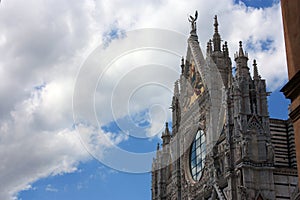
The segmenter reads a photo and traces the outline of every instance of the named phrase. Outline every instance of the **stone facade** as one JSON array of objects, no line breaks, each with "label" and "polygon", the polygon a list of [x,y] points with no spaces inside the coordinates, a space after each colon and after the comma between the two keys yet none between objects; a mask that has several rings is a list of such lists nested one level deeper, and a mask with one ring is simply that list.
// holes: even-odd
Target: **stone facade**
[{"label": "stone facade", "polygon": [[217,16],[215,18],[213,38],[207,44],[206,55],[205,59],[202,54],[197,35],[195,20],[191,20],[192,28],[188,43],[186,58],[181,60],[181,66],[182,72],[179,79],[175,83],[172,104],[172,132],[170,132],[168,123],[162,135],[162,145],[158,144],[156,157],[153,161],[152,172],[152,200],[222,199],[289,199],[297,184],[297,174],[293,128],[290,121],[269,118],[266,87],[266,83],[259,74],[255,59],[253,63],[253,76],[250,75],[248,64],[248,55],[243,49],[241,41],[239,49],[233,57],[236,64],[235,75],[233,75],[232,63],[226,41],[222,46],[218,26]]}]

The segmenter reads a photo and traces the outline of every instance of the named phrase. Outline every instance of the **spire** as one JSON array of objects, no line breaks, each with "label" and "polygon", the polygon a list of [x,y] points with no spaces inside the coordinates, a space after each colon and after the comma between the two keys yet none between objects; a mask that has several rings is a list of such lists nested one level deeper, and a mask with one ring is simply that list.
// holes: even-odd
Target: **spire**
[{"label": "spire", "polygon": [[168,122],[166,122],[165,129],[165,131],[163,132],[161,137],[163,141],[163,146],[164,146],[170,143],[171,136],[168,126]]},{"label": "spire", "polygon": [[218,33],[218,24],[219,26],[217,19],[217,15],[215,15],[214,20],[215,33]]},{"label": "spire", "polygon": [[170,136],[170,134],[168,126],[168,122],[166,122],[165,127],[165,135]]},{"label": "spire", "polygon": [[256,61],[254,58],[253,63],[253,79],[256,80],[260,78],[259,73],[258,75],[258,70]]},{"label": "spire", "polygon": [[247,64],[248,58],[248,56],[246,52],[245,53],[242,46],[242,42],[240,40],[239,45],[239,51],[235,53],[234,58],[235,56],[236,68],[236,76],[239,77],[244,77],[248,79],[251,79],[250,74],[249,68]]},{"label": "spire", "polygon": [[244,52],[243,48],[242,41],[239,41],[239,51],[235,53],[235,60],[238,58],[242,58],[243,57],[248,59],[248,55],[246,51]]},{"label": "spire", "polygon": [[161,144],[157,143],[157,151],[161,150],[160,149],[160,145]]},{"label": "spire", "polygon": [[218,26],[217,15],[215,15],[214,22],[215,31],[213,37],[214,52],[215,51],[221,51],[221,38],[219,33],[218,32]]},{"label": "spire", "polygon": [[242,45],[242,41],[239,41],[239,56],[242,57],[244,56],[244,53]]},{"label": "spire", "polygon": [[247,52],[243,50],[242,41],[239,41],[239,55],[238,53],[239,57],[248,57],[248,56]]}]

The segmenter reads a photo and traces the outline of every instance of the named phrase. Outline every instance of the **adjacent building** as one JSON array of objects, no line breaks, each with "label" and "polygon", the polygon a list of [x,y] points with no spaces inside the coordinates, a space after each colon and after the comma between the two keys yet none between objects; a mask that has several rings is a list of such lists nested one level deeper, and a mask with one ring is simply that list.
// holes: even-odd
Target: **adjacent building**
[{"label": "adjacent building", "polygon": [[[287,98],[291,99],[290,111],[289,115],[293,123],[295,134],[296,152],[298,163],[298,174],[300,173],[299,169],[300,169],[300,116],[300,58],[299,54],[300,50],[300,0],[281,0],[282,15],[283,21],[285,41],[287,59],[288,71],[288,75],[289,81],[281,90]],[[300,181],[299,176],[297,181]]]}]

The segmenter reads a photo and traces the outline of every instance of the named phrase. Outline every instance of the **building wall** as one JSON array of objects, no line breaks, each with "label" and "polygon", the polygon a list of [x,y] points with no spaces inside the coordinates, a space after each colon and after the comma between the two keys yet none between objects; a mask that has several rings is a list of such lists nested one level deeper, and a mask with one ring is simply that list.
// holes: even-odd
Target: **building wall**
[{"label": "building wall", "polygon": [[275,157],[274,164],[279,167],[297,167],[296,158],[295,144],[294,137],[293,125],[291,121],[291,120],[270,119],[270,129],[272,142],[275,148]]},{"label": "building wall", "polygon": [[295,146],[293,126],[291,120],[270,119],[270,129],[272,141],[275,151],[274,166],[276,166],[274,173],[274,182],[276,194],[276,199],[290,199],[291,195],[294,191],[297,185],[297,174],[294,169],[297,167]]},{"label": "building wall", "polygon": [[297,159],[298,166],[298,170],[300,170],[300,108],[300,58],[299,54],[300,50],[300,2],[297,0],[281,0],[282,15],[283,21],[285,42],[287,59],[288,72],[289,82],[283,87],[281,91],[285,94],[286,98],[290,98],[292,102],[290,108],[290,118],[292,119],[295,132],[296,155]]}]

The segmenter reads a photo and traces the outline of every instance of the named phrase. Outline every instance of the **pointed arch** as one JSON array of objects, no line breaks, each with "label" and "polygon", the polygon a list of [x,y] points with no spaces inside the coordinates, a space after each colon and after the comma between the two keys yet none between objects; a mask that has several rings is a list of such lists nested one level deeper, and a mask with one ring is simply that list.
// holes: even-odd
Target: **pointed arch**
[{"label": "pointed arch", "polygon": [[263,196],[259,193],[256,198],[255,200],[264,200]]}]

